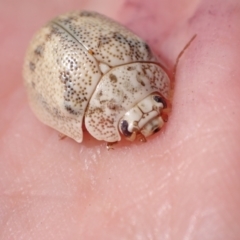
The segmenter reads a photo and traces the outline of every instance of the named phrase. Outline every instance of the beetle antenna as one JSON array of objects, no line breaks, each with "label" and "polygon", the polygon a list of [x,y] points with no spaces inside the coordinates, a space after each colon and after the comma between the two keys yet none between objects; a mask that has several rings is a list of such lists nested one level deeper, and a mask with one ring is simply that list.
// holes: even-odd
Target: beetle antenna
[{"label": "beetle antenna", "polygon": [[173,69],[173,79],[175,83],[175,78],[178,64],[180,59],[184,53],[185,51],[190,45],[195,38],[196,38],[197,34],[195,34],[185,46],[178,55]]}]

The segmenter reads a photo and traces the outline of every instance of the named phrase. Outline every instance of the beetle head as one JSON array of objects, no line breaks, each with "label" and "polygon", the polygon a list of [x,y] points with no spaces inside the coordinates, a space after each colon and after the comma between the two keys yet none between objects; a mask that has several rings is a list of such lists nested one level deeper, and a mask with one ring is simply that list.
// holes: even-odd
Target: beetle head
[{"label": "beetle head", "polygon": [[119,128],[120,132],[124,135],[127,140],[134,141],[137,137],[140,141],[145,142],[147,137],[148,137],[159,131],[164,125],[164,120],[162,116],[163,110],[167,108],[166,100],[161,94],[157,93],[152,93],[145,98],[128,111],[122,118],[119,123]]}]

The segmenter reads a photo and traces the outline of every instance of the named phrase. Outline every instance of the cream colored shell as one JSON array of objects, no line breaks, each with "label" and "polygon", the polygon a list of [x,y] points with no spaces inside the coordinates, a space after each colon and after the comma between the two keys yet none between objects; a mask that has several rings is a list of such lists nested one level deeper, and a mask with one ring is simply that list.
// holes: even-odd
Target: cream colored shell
[{"label": "cream colored shell", "polygon": [[31,107],[39,119],[46,124],[79,142],[83,139],[82,128],[84,124],[91,135],[97,139],[109,142],[115,142],[121,139],[118,129],[119,120],[127,111],[151,93],[158,92],[168,99],[169,85],[169,79],[167,75],[157,62],[148,45],[140,38],[124,27],[104,16],[91,12],[75,12],[63,15],[54,19],[41,29],[34,37],[27,52],[24,65],[24,78]]}]

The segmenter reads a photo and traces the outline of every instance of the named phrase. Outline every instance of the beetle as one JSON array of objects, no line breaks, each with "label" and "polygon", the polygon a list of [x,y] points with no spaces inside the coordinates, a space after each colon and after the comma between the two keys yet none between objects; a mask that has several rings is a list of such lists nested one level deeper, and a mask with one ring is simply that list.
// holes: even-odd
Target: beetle
[{"label": "beetle", "polygon": [[110,147],[115,142],[120,141],[122,136],[131,141],[138,139],[144,142],[146,138],[157,132],[163,127],[166,117],[166,111],[169,107],[170,78],[164,66],[160,64],[158,59],[151,50],[148,44],[134,33],[118,23],[96,12],[81,11],[63,14],[55,18],[38,31],[32,40],[25,57],[23,73],[29,101],[32,109],[36,116],[44,123],[78,142],[83,142],[83,126],[95,139],[106,141]]}]

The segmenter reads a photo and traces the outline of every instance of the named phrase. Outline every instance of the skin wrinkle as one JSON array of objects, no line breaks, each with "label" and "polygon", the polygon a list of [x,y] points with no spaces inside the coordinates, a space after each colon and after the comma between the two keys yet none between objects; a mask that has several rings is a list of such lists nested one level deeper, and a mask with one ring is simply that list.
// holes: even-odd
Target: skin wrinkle
[{"label": "skin wrinkle", "polygon": [[[13,118],[6,115],[10,115],[10,113],[8,113],[14,109],[15,113],[21,111],[20,106],[22,102],[22,87],[20,90],[18,85],[18,88],[14,89],[12,93],[11,94],[11,98],[2,96],[0,97],[1,101],[0,105],[0,109],[3,110],[4,115],[4,118],[0,118],[0,134],[3,135],[5,131],[9,128],[11,128],[12,123],[17,120],[17,117],[13,116],[15,117]],[[10,99],[14,101],[16,101],[16,103],[11,105],[11,106],[9,109],[5,110],[4,107],[9,101]]]},{"label": "skin wrinkle", "polygon": [[196,213],[192,214],[189,224],[188,228],[186,230],[185,236],[182,238],[185,240],[191,240],[192,238],[192,236],[196,230],[197,220],[197,219],[199,215],[199,211],[195,211],[195,212]]},{"label": "skin wrinkle", "polygon": [[[131,28],[138,31],[140,35],[147,36],[148,38],[147,40],[152,44],[159,45],[161,38],[171,35],[170,29],[174,27],[175,24],[181,25],[186,21],[191,18],[194,14],[198,6],[200,1],[196,0],[197,1],[188,1],[190,0],[180,2],[172,1],[164,1],[160,2],[156,0],[148,2],[132,0],[130,1],[126,1],[123,9],[127,19],[130,19],[125,23]],[[167,7],[162,15],[157,14],[159,9],[164,8],[162,7]],[[141,27],[143,23],[147,23],[149,27],[147,30]],[[155,24],[153,24],[158,21],[160,23],[160,27]],[[147,31],[151,32],[151,34],[142,34]],[[174,11],[177,11],[178,14],[174,14]],[[174,8],[170,7],[174,3]],[[168,11],[171,11],[170,15]],[[167,27],[161,27],[165,25]],[[182,7],[184,4],[185,8]],[[165,30],[165,32],[162,31]]]}]

